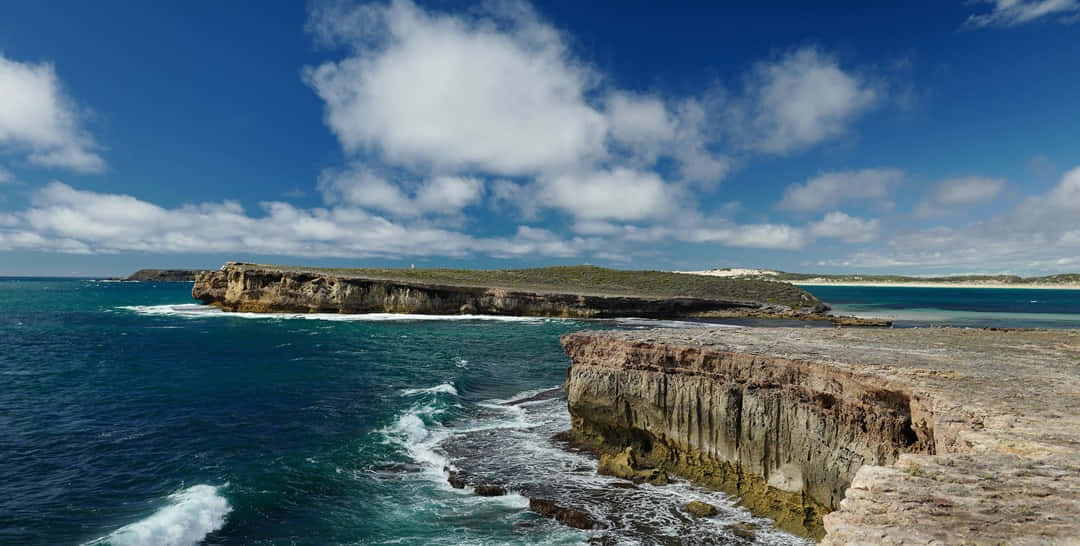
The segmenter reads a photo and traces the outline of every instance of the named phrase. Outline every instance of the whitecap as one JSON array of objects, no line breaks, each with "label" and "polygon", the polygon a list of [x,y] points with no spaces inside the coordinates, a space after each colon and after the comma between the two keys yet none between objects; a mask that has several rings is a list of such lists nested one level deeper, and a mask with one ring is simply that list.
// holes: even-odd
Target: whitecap
[{"label": "whitecap", "polygon": [[439,385],[427,388],[417,388],[405,389],[401,391],[401,394],[405,396],[409,396],[421,394],[439,394],[437,393],[449,394],[457,396],[458,392],[452,383],[443,383]]},{"label": "whitecap", "polygon": [[199,484],[170,495],[168,504],[146,518],[120,528],[105,537],[87,543],[87,545],[108,544],[114,546],[191,546],[199,543],[212,532],[224,526],[226,517],[231,510],[229,503],[220,493],[218,487],[203,484]]},{"label": "whitecap", "polygon": [[439,481],[445,483],[446,474],[443,469],[449,466],[449,459],[437,451],[436,447],[450,435],[446,430],[437,425],[429,427],[424,420],[425,416],[428,420],[444,411],[431,405],[413,406],[394,422],[380,431],[389,441],[403,448],[412,460],[423,467],[425,473],[440,476]]}]

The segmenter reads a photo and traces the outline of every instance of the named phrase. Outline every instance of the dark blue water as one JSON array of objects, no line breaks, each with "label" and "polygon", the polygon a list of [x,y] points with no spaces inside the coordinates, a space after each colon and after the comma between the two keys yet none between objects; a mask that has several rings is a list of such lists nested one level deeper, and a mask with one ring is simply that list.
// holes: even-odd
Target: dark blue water
[{"label": "dark blue water", "polygon": [[832,306],[835,313],[862,316],[891,318],[897,326],[947,325],[952,326],[989,327],[1080,328],[1080,290],[977,288],[948,288],[829,286],[805,286],[804,288]]},{"label": "dark blue water", "polygon": [[[599,533],[573,530],[528,512],[526,495],[544,496],[591,511],[614,528],[609,533],[621,543],[672,544],[734,539],[730,524],[754,519],[724,496],[679,483],[664,488],[614,489],[589,458],[563,450],[550,436],[570,427],[564,398],[556,388],[564,379],[567,362],[557,338],[568,331],[611,325],[558,320],[403,320],[399,317],[224,315],[193,304],[187,283],[107,283],[77,280],[0,280],[0,544],[41,545],[98,543],[150,545],[177,544],[580,544]],[[456,467],[508,486],[514,494],[487,499],[448,486],[444,467]],[[679,508],[695,498],[723,507],[719,518],[693,521]],[[790,544],[799,542],[757,518],[759,543]]]}]

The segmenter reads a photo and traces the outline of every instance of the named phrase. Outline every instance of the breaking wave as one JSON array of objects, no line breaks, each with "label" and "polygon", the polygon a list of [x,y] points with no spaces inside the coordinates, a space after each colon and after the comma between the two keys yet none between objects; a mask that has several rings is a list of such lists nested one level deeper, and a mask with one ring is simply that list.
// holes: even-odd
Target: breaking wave
[{"label": "breaking wave", "polygon": [[169,503],[147,518],[122,527],[102,538],[89,542],[84,546],[97,545],[128,546],[191,546],[199,543],[208,535],[224,526],[226,517],[231,510],[229,503],[220,493],[218,487],[200,484],[188,488],[168,496]]}]

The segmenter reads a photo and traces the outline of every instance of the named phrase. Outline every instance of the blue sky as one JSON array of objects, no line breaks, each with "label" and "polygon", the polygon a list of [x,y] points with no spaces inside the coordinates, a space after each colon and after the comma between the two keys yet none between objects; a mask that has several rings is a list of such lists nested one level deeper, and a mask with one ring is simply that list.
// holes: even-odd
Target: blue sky
[{"label": "blue sky", "polygon": [[638,268],[767,267],[794,271],[1039,274],[1080,270],[1080,15],[1080,0],[897,2],[895,6],[767,1],[748,6],[708,3],[661,6],[651,2],[379,2],[249,3],[29,2],[0,4],[0,275],[113,275],[144,267],[214,267],[229,259],[333,265],[503,267],[582,263]]}]

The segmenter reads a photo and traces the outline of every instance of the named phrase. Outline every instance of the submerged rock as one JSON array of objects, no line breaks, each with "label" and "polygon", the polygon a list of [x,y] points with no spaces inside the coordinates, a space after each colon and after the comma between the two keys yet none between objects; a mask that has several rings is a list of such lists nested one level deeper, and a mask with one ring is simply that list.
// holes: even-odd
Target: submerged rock
[{"label": "submerged rock", "polygon": [[537,514],[554,519],[568,526],[580,529],[606,529],[607,525],[597,520],[585,511],[568,507],[562,506],[549,499],[544,499],[534,498],[530,500],[529,509]]},{"label": "submerged rock", "polygon": [[734,535],[738,537],[752,542],[757,539],[757,532],[756,534],[757,526],[751,522],[741,522],[732,525],[731,530]]}]

